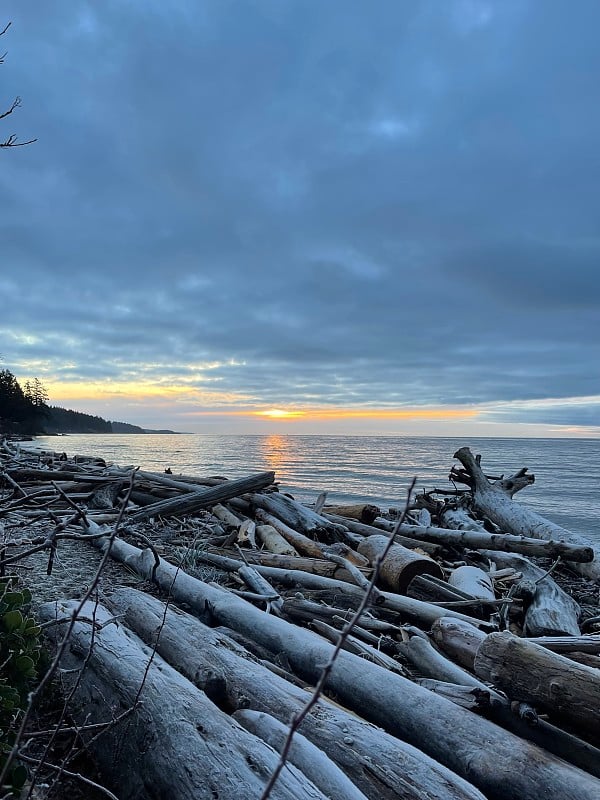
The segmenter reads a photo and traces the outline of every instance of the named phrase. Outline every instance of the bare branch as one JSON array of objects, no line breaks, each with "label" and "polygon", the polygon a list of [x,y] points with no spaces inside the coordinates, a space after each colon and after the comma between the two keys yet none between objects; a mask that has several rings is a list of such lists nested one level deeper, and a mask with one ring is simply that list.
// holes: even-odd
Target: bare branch
[{"label": "bare branch", "polygon": [[16,135],[12,134],[6,141],[0,143],[0,148],[17,147],[25,146],[33,143],[37,141],[37,138],[23,142],[18,142]]},{"label": "bare branch", "polygon": [[13,113],[15,109],[19,108],[23,104],[21,99],[18,95],[13,101],[9,109],[2,113],[0,113],[0,120],[8,116]]}]

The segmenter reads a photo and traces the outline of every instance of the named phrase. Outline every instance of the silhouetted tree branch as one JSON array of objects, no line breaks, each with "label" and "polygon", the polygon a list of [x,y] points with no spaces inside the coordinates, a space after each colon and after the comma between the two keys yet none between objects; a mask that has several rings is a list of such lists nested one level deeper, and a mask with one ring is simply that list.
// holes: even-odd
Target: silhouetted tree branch
[{"label": "silhouetted tree branch", "polygon": [[[35,138],[24,142],[19,142],[16,134],[11,134],[8,138],[3,141],[0,141],[0,148],[16,147],[25,146],[37,141]],[[16,109],[20,107],[22,103],[21,98],[17,95],[6,111],[0,113],[0,121],[13,113]],[[10,21],[0,33],[0,36],[4,35],[12,24]],[[3,64],[6,56],[8,52],[4,52],[0,58],[0,64]]]}]

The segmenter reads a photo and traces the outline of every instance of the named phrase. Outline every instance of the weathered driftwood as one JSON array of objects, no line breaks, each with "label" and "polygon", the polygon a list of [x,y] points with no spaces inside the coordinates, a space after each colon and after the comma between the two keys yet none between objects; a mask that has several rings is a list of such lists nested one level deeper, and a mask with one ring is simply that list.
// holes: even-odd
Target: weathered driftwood
[{"label": "weathered driftwood", "polygon": [[[358,789],[330,758],[301,734],[296,732],[289,750],[287,762],[294,765],[305,775],[331,800],[367,800],[366,796]],[[279,752],[282,750],[288,736],[289,728],[267,713],[245,709],[234,712],[233,718],[248,730]]]},{"label": "weathered driftwood", "polygon": [[417,683],[421,686],[449,700],[462,708],[472,711],[477,711],[489,707],[490,701],[490,692],[487,688],[483,689],[475,686],[456,684],[445,681],[432,678],[418,678]]},{"label": "weathered driftwood", "polygon": [[415,539],[472,549],[487,549],[518,553],[530,556],[553,558],[559,557],[574,562],[591,562],[595,556],[592,546],[572,544],[556,540],[550,541],[544,541],[535,538],[501,533],[492,533],[476,530],[452,530],[444,528],[415,526],[404,523],[400,528],[400,532]]},{"label": "weathered driftwood", "polygon": [[490,681],[512,699],[531,703],[567,721],[581,729],[600,736],[600,672],[572,661],[535,644],[529,640],[516,637],[507,631],[491,633],[479,647],[474,664],[475,671],[483,680]]},{"label": "weathered driftwood", "polygon": [[[490,800],[522,799],[539,800],[540,795],[558,800],[597,800],[600,782],[581,771],[508,733],[397,675],[342,650],[334,663],[326,684],[344,702],[367,718],[422,750],[478,786]],[[315,634],[259,610],[235,596],[215,589],[192,577],[161,559],[157,568],[153,554],[116,539],[111,548],[112,554],[146,577],[150,577],[170,591],[175,598],[204,614],[208,603],[211,615],[221,623],[247,634],[261,644],[284,649],[294,671],[309,680],[316,681],[332,653],[332,646]]]},{"label": "weathered driftwood", "polygon": [[[396,592],[404,593],[412,580],[418,575],[433,575],[442,579],[443,573],[438,563],[427,557],[418,554],[397,544],[393,543],[389,548],[385,557],[379,564],[379,585]],[[381,558],[389,543],[389,537],[381,536],[366,537],[358,548],[358,552],[367,557],[373,566]]]},{"label": "weathered driftwood", "polygon": [[[267,671],[243,648],[215,629],[203,625],[199,620],[172,606],[167,611],[159,600],[132,589],[122,589],[111,595],[111,608],[117,613],[124,614],[124,622],[135,631],[170,663],[206,692],[219,707],[232,711],[248,708],[269,713],[285,724],[305,706],[310,696],[308,692]],[[422,752],[321,697],[300,727],[300,732],[330,757],[365,795],[375,800],[483,800],[476,789]],[[160,636],[156,642],[156,633],[159,628]]]},{"label": "weathered driftwood", "polygon": [[594,654],[600,655],[600,634],[588,634],[577,636],[548,636],[528,639],[536,644],[558,653],[567,654],[574,652]]},{"label": "weathered driftwood", "polygon": [[483,551],[482,554],[495,564],[500,569],[511,568],[522,574],[523,578],[531,582],[534,594],[525,612],[524,631],[527,636],[546,636],[569,635],[578,636],[580,632],[578,622],[580,611],[579,605],[565,592],[558,586],[551,576],[524,557],[514,554],[510,555],[493,551]]},{"label": "weathered driftwood", "polygon": [[455,664],[439,652],[430,642],[427,638],[415,634],[400,644],[401,651],[405,657],[418,671],[422,676],[450,683],[477,688],[490,694],[496,693],[482,682],[482,681]]},{"label": "weathered driftwood", "polygon": [[262,509],[278,518],[292,528],[297,529],[308,535],[324,534],[337,539],[341,534],[343,527],[326,519],[326,518],[287,496],[279,493],[272,493],[268,494],[252,494],[251,503],[253,507]]},{"label": "weathered driftwood", "polygon": [[495,593],[489,574],[478,568],[473,566],[460,566],[452,571],[448,579],[449,585],[462,591],[472,596],[486,600],[495,600]]},{"label": "weathered driftwood", "polygon": [[127,519],[131,522],[140,522],[156,516],[168,516],[176,514],[189,514],[215,505],[243,493],[250,492],[255,492],[272,484],[274,480],[274,472],[265,472],[243,478],[224,482],[216,486],[195,491],[184,493],[180,496],[160,501],[154,504],[128,514]]},{"label": "weathered driftwood", "polygon": [[439,604],[468,600],[480,605],[480,601],[470,595],[455,587],[450,586],[448,582],[430,575],[422,575],[414,578],[408,586],[407,593],[411,597],[428,602],[435,602]]},{"label": "weathered driftwood", "polygon": [[[362,537],[365,537],[382,534],[382,529],[374,526],[355,521],[333,514],[325,514],[326,518],[333,522],[339,523],[345,525],[349,531]],[[421,541],[416,538],[412,538],[400,535],[395,535],[394,540],[395,542],[409,549],[418,549],[426,553],[431,556],[437,556],[442,550],[442,545]]]},{"label": "weathered driftwood", "polygon": [[[376,649],[369,644],[362,641],[357,637],[349,634],[342,642],[342,649],[348,652],[356,655],[379,666],[401,675],[407,676],[407,672],[399,662],[381,651]],[[309,627],[334,644],[337,644],[340,638],[340,629],[331,626],[319,620],[315,620]]]},{"label": "weathered driftwood", "polygon": [[336,515],[343,518],[348,518],[356,520],[365,524],[370,524],[381,514],[381,510],[375,505],[362,503],[361,504],[345,505],[325,505],[321,513],[328,515]]},{"label": "weathered driftwood", "polygon": [[512,500],[513,494],[520,488],[533,482],[534,477],[525,475],[526,470],[522,470],[511,478],[490,483],[480,465],[467,446],[456,451],[455,456],[462,464],[472,485],[474,503],[479,512],[487,516],[504,531],[517,535],[548,540],[561,541],[584,547],[592,547],[595,559],[589,563],[577,563],[573,565],[581,574],[598,582],[600,581],[600,548],[594,547],[592,543],[579,535],[572,533],[519,504]]},{"label": "weathered driftwood", "polygon": [[[600,777],[600,750],[589,743],[551,724],[535,715],[533,720],[518,714],[521,704],[511,703],[488,690],[484,691],[475,687],[462,686],[427,678],[418,680],[419,685],[444,697],[463,708],[479,713],[525,740],[535,744],[598,778]],[[515,705],[520,707],[515,713]]]},{"label": "weathered driftwood", "polygon": [[453,618],[443,617],[435,621],[432,626],[431,632],[433,639],[438,646],[457,663],[469,670],[474,671],[474,661],[478,648],[486,637],[484,632],[470,624]]},{"label": "weathered driftwood", "polygon": [[[426,626],[431,624],[441,616],[450,616],[467,621],[485,630],[496,629],[495,624],[471,617],[466,614],[441,607],[398,594],[381,590],[379,594],[383,601],[380,607],[397,613]],[[365,591],[354,585],[338,580],[326,578],[293,570],[284,570],[256,565],[257,571],[276,582],[294,588],[303,588],[329,591],[340,596],[349,596],[359,600],[363,597]]]},{"label": "weathered driftwood", "polygon": [[[158,655],[145,672],[153,652],[122,626],[110,624],[95,632],[89,623],[76,622],[70,643],[61,660],[66,687],[77,686],[71,709],[79,723],[110,722],[112,711],[118,713],[134,704],[142,684],[141,702],[131,718],[111,727],[110,735],[93,739],[93,753],[103,772],[103,778],[113,786],[123,800],[146,799],[150,786],[154,797],[207,800],[217,797],[233,797],[254,800],[259,797],[278,759],[275,751],[240,726]],[[293,800],[300,797],[312,800],[325,797],[300,773],[294,768],[283,773],[274,790],[274,796]],[[41,619],[69,621],[78,601],[45,604],[40,611]],[[84,616],[102,623],[111,618],[107,611],[90,602],[83,608]],[[63,625],[48,629],[59,639]]]},{"label": "weathered driftwood", "polygon": [[[294,570],[307,572],[343,581],[353,582],[352,577],[346,569],[324,558],[294,557],[277,554],[264,551],[249,551],[244,551],[244,557],[248,563],[259,564],[265,566],[276,567],[286,570]],[[219,550],[219,554],[228,555],[235,558],[239,558],[239,553],[231,551]],[[368,574],[372,571],[368,568],[364,571]]]},{"label": "weathered driftwood", "polygon": [[297,550],[271,525],[256,525],[256,535],[259,540],[267,551],[277,554],[294,557],[298,556]]},{"label": "weathered driftwood", "polygon": [[299,532],[281,520],[274,514],[270,513],[260,508],[256,510],[256,519],[263,523],[271,526],[281,534],[289,544],[293,546],[298,552],[306,556],[317,558],[324,558],[324,545],[317,541]]},{"label": "weathered driftwood", "polygon": [[473,518],[463,506],[456,508],[444,508],[438,516],[444,527],[452,530],[488,532],[482,522]]},{"label": "weathered driftwood", "polygon": [[219,503],[214,505],[211,510],[212,514],[224,524],[226,528],[238,530],[242,524],[242,520],[227,508],[223,505]]}]

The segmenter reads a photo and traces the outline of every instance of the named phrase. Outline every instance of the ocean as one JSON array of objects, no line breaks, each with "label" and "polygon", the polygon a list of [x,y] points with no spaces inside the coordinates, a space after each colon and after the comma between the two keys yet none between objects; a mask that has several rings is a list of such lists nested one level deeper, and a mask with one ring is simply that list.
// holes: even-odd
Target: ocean
[{"label": "ocean", "polygon": [[219,475],[234,478],[266,470],[274,470],[281,489],[304,501],[313,501],[320,492],[327,491],[327,502],[369,501],[384,508],[403,506],[408,485],[416,475],[419,489],[452,488],[448,476],[455,450],[465,445],[482,456],[482,466],[488,475],[510,475],[525,465],[536,477],[535,483],[516,495],[518,501],[566,528],[600,543],[600,439],[521,439],[340,436],[171,434],[154,435],[88,434],[59,437],[37,437],[36,446],[76,455],[98,455],[121,466],[130,465],[161,472],[170,467],[173,473],[201,476]]}]

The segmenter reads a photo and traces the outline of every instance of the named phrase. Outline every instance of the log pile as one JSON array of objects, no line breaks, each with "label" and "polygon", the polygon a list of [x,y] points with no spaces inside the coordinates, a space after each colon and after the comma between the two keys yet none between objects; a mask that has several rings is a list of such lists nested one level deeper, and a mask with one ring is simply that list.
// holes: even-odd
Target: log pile
[{"label": "log pile", "polygon": [[[43,558],[49,575],[35,575],[41,597],[35,610],[59,656],[62,690],[69,700],[68,719],[80,744],[92,754],[102,779],[120,800],[151,797],[260,798],[282,758],[287,762],[268,795],[274,798],[447,798],[503,800],[511,798],[597,798],[600,794],[600,617],[598,595],[600,552],[591,544],[526,511],[511,497],[533,479],[523,469],[509,479],[488,479],[468,448],[460,449],[450,478],[467,484],[468,491],[426,493],[412,497],[404,513],[384,512],[371,504],[327,505],[323,495],[309,508],[278,489],[273,472],[258,472],[233,480],[147,472],[64,454],[28,452],[6,442],[0,445],[1,574],[23,574],[33,558]],[[69,595],[52,593],[52,579],[65,557],[67,545],[94,558],[93,569]],[[84,594],[96,565],[113,571],[98,592]],[[292,719],[294,732],[289,748],[285,744]]]}]

